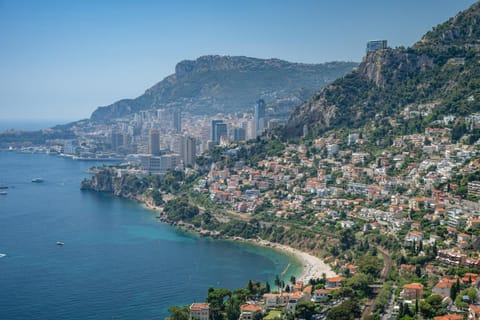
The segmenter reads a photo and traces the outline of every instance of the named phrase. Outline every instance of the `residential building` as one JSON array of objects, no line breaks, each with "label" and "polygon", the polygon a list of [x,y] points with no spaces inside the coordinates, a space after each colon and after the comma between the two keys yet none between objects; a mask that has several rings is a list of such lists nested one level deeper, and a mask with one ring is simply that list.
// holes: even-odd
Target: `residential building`
[{"label": "residential building", "polygon": [[142,170],[146,171],[153,174],[163,174],[170,170],[174,169],[180,165],[180,156],[177,154],[167,154],[169,155],[156,156],[146,155],[141,157],[141,166]]},{"label": "residential building", "polygon": [[246,130],[243,128],[234,128],[233,131],[233,141],[245,141],[246,139]]},{"label": "residential building", "polygon": [[227,137],[227,124],[222,121],[224,120],[212,120],[211,124],[212,124],[211,130],[212,136],[211,134],[211,139],[215,144],[219,144],[221,139],[221,137]]},{"label": "residential building", "polygon": [[240,316],[240,320],[253,320],[255,319],[262,314],[262,309],[259,305],[251,304],[244,304],[240,306],[240,312],[241,312]]},{"label": "residential building", "polygon": [[255,123],[256,135],[260,135],[262,133],[265,128],[265,107],[266,105],[264,99],[260,99],[256,102],[254,110],[254,119]]},{"label": "residential building", "polygon": [[160,154],[160,135],[159,131],[155,129],[151,129],[149,132],[149,137],[148,150],[150,155],[152,155],[156,156]]},{"label": "residential building", "polygon": [[193,137],[186,137],[184,143],[183,148],[184,146],[182,157],[183,155],[183,159],[184,165],[194,165],[196,160],[196,139]]},{"label": "residential building", "polygon": [[190,311],[190,320],[209,320],[210,318],[210,308],[208,303],[192,303],[192,304],[189,309]]},{"label": "residential building", "polygon": [[336,276],[338,277],[331,277],[326,279],[325,289],[326,288],[334,288],[341,287],[343,283],[344,279],[344,277]]},{"label": "residential building", "polygon": [[370,40],[372,41],[368,41],[366,47],[366,52],[373,52],[379,50],[387,49],[387,40]]},{"label": "residential building", "polygon": [[172,113],[172,115],[173,129],[178,133],[182,131],[181,122],[181,111],[179,110],[173,110]]},{"label": "residential building", "polygon": [[424,286],[420,283],[412,283],[408,284],[405,284],[402,291],[400,295],[404,298],[406,299],[413,300],[421,298],[423,294],[423,290]]},{"label": "residential building", "polygon": [[469,307],[468,319],[471,320],[479,320],[480,318],[480,307],[475,305],[470,304]]},{"label": "residential building", "polygon": [[473,182],[468,182],[468,194],[471,195],[475,196],[480,197],[480,181],[471,181]]}]

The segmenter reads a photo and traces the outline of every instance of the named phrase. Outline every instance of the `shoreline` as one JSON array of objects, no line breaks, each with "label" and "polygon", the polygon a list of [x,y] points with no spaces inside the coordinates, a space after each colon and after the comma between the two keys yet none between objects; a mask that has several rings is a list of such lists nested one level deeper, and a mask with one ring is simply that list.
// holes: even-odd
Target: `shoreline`
[{"label": "shoreline", "polygon": [[[228,237],[223,236],[219,239],[243,242],[262,247],[274,249],[294,258],[300,263],[302,270],[299,275],[295,275],[297,281],[302,281],[306,283],[311,279],[321,279],[324,273],[328,277],[338,276],[337,275],[328,264],[327,264],[321,259],[308,253],[292,247],[283,244],[275,243],[266,240],[258,239],[246,239],[238,236]],[[185,230],[194,232],[201,236],[209,236],[213,231],[195,228],[189,228],[189,225],[184,223],[171,223],[162,219],[161,221],[179,228]],[[158,207],[144,201],[141,201],[146,208],[158,213],[163,211],[163,207]],[[288,269],[292,266],[288,265],[284,273],[288,273]]]},{"label": "shoreline", "polygon": [[308,253],[292,247],[282,244],[275,243],[264,240],[251,240],[245,239],[245,241],[254,244],[265,247],[276,249],[286,254],[294,257],[301,263],[302,271],[299,275],[296,275],[296,280],[306,283],[311,279],[321,279],[324,273],[328,277],[332,277],[337,275],[332,269],[329,265],[328,265],[321,259]]}]

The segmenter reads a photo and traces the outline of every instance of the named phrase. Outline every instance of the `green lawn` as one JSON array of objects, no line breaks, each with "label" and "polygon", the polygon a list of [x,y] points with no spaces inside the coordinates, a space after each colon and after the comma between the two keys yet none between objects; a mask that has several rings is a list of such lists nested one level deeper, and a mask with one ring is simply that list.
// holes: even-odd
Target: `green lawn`
[{"label": "green lawn", "polygon": [[282,312],[277,310],[270,310],[268,314],[264,319],[266,320],[270,320],[279,319],[281,318]]}]

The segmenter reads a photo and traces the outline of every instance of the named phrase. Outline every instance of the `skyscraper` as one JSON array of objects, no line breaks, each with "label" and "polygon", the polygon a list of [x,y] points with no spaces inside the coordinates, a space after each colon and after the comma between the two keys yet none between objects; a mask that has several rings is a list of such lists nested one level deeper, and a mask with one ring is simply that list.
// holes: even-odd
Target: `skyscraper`
[{"label": "skyscraper", "polygon": [[258,135],[262,132],[264,128],[265,114],[265,101],[262,99],[260,99],[256,102],[254,112],[254,117],[255,125],[256,135]]},{"label": "skyscraper", "polygon": [[182,128],[181,127],[181,111],[179,110],[173,110],[172,113],[173,126],[174,130],[178,133],[181,132]]},{"label": "skyscraper", "polygon": [[160,153],[160,134],[158,130],[152,129],[149,133],[149,154],[154,155],[159,155]]},{"label": "skyscraper", "polygon": [[185,166],[192,165],[192,167],[195,163],[196,157],[196,139],[193,137],[186,137],[183,147],[184,147],[183,154],[183,161]]},{"label": "skyscraper", "polygon": [[215,144],[219,144],[220,140],[220,137],[226,137],[227,135],[227,124],[223,123],[223,120],[212,120],[212,127],[211,131],[212,135],[211,136],[211,140],[215,142]]},{"label": "skyscraper", "polygon": [[112,132],[111,135],[111,142],[112,150],[117,151],[118,151],[119,147],[120,147],[126,144],[125,137],[125,136],[123,133],[119,132]]},{"label": "skyscraper", "polygon": [[233,131],[233,140],[236,141],[245,141],[246,139],[246,130],[243,128],[234,128]]}]

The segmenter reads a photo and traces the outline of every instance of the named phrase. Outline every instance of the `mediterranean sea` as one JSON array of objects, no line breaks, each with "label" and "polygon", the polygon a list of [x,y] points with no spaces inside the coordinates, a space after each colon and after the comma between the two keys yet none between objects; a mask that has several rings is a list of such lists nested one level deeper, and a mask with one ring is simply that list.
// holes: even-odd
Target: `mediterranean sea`
[{"label": "mediterranean sea", "polygon": [[[275,275],[281,274],[288,264],[292,264],[288,274],[299,271],[301,267],[296,260],[277,251],[247,244],[201,238],[162,223],[155,218],[155,213],[134,202],[95,192],[82,192],[79,188],[81,180],[88,176],[87,169],[100,163],[76,161],[60,157],[40,154],[21,154],[13,152],[0,151],[0,185],[8,186],[7,195],[0,195],[0,254],[7,254],[0,258],[0,319],[164,319],[168,314],[167,308],[172,305],[183,305],[204,301],[209,287],[234,289],[244,287],[249,279],[273,283]],[[32,178],[43,178],[43,183],[31,183]],[[60,240],[64,245],[56,245]]]}]

